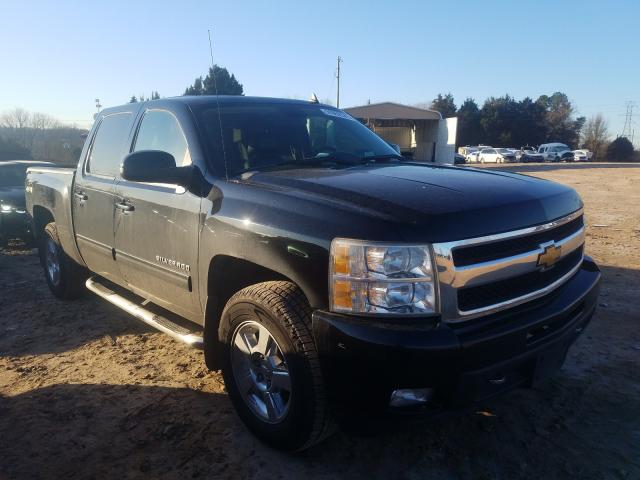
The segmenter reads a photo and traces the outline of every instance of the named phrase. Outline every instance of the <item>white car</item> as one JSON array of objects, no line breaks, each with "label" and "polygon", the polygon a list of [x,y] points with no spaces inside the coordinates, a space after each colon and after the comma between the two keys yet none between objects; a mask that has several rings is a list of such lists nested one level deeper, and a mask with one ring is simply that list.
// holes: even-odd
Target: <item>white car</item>
[{"label": "white car", "polygon": [[467,163],[478,163],[479,159],[478,159],[480,152],[481,151],[477,150],[466,154],[465,159]]},{"label": "white car", "polygon": [[479,163],[504,163],[515,157],[511,154],[506,152],[506,149],[485,148],[480,151],[479,158]]},{"label": "white car", "polygon": [[574,157],[574,161],[579,162],[585,162],[590,161],[594,153],[586,149],[579,149],[577,150],[573,150]]},{"label": "white car", "polygon": [[538,149],[538,153],[542,155],[545,162],[573,161],[573,153],[570,149],[566,144],[555,142],[557,143],[552,143],[544,144],[540,145]]}]

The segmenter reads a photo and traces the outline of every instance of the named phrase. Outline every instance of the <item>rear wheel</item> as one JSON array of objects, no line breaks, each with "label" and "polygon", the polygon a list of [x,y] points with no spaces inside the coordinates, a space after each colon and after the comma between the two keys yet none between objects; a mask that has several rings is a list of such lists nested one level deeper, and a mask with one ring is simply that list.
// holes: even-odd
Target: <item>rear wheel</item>
[{"label": "rear wheel", "polygon": [[223,366],[223,375],[230,398],[238,414],[248,428],[258,437],[273,447],[289,451],[303,450],[321,441],[335,431],[335,424],[327,402],[317,353],[311,332],[311,310],[301,290],[291,282],[276,281],[257,284],[239,291],[228,301],[222,316],[219,334],[226,350]]},{"label": "rear wheel", "polygon": [[84,291],[84,283],[87,277],[86,272],[82,267],[68,257],[61,246],[57,231],[56,224],[52,222],[46,225],[42,233],[40,240],[39,251],[41,262],[44,268],[45,278],[52,293],[58,298],[68,300],[80,297]]}]

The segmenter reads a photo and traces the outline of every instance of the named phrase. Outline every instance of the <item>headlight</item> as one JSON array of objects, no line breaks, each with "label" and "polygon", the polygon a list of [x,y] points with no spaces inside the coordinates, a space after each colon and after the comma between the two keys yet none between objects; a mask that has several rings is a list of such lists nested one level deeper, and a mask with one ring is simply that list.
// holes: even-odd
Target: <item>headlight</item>
[{"label": "headlight", "polygon": [[0,207],[1,211],[4,212],[10,212],[15,209],[10,205],[6,204],[2,204]]},{"label": "headlight", "polygon": [[331,310],[337,312],[379,314],[430,314],[436,312],[436,284],[432,265],[431,250],[428,245],[396,245],[337,238],[331,243],[330,276],[330,300]]}]

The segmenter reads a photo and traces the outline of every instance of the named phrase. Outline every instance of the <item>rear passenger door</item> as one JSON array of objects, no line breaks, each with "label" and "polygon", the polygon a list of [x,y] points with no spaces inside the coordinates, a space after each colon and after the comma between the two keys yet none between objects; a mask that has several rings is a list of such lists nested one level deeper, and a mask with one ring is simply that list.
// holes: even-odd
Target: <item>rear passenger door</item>
[{"label": "rear passenger door", "polygon": [[112,281],[118,281],[120,275],[114,256],[114,198],[115,179],[119,173],[119,166],[123,157],[127,150],[129,134],[132,128],[134,116],[132,112],[120,112],[106,115],[100,118],[83,166],[76,176],[72,198],[73,218],[77,244],[82,257],[90,270]]},{"label": "rear passenger door", "polygon": [[[201,198],[176,185],[135,182],[120,179],[116,187],[116,202],[126,205],[128,209],[116,209],[116,256],[120,270],[129,286],[134,292],[166,308],[186,317],[198,317],[201,310],[198,296],[192,284],[192,278],[197,278],[197,270],[200,209]],[[150,109],[144,113],[137,132],[132,151],[147,150],[159,150],[172,154],[178,167],[191,164],[190,149],[178,119],[170,110]]]}]

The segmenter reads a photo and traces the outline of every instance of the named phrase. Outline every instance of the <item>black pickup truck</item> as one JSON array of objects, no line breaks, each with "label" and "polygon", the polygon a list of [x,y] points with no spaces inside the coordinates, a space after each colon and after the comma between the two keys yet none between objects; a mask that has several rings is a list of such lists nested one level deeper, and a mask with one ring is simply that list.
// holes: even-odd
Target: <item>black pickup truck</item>
[{"label": "black pickup truck", "polygon": [[222,370],[229,396],[242,420],[260,438],[279,449],[305,449],[329,435],[343,416],[395,412],[439,412],[459,409],[513,388],[531,385],[561,367],[568,349],[592,318],[597,300],[601,272],[584,251],[583,203],[572,188],[522,175],[406,161],[390,145],[344,111],[312,102],[242,97],[183,97],[127,105],[100,111],[86,142],[77,169],[29,168],[27,180],[27,209],[32,217],[46,279],[54,295],[65,300],[76,297],[86,288],[174,338],[203,349],[207,367]]}]

